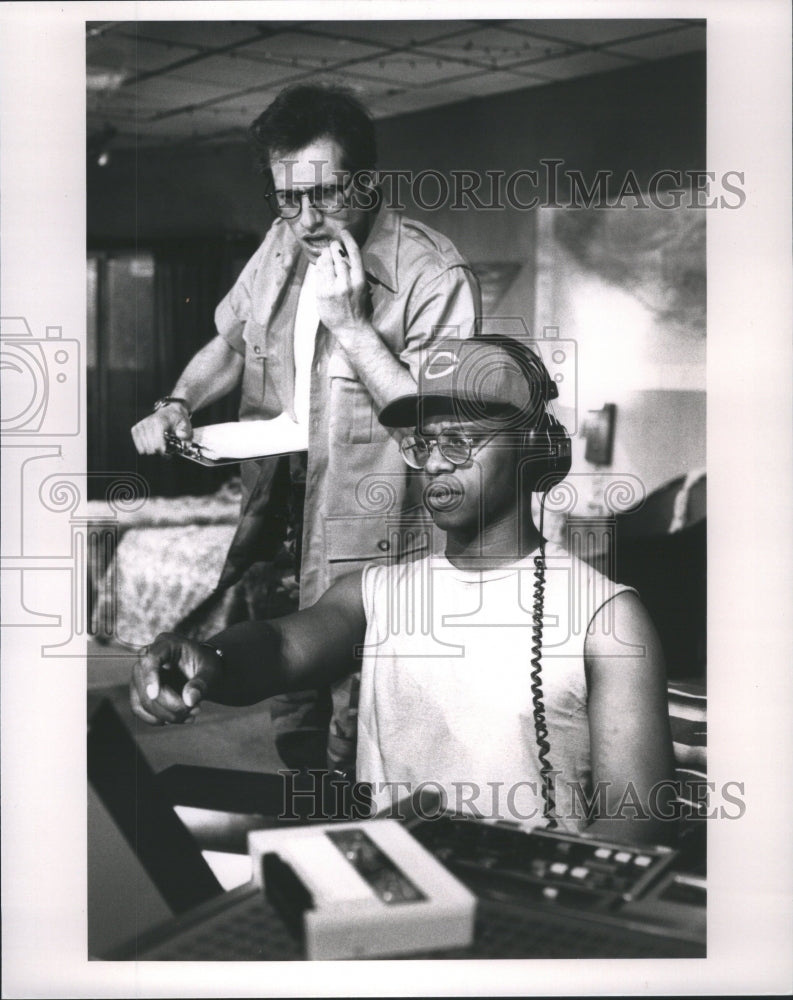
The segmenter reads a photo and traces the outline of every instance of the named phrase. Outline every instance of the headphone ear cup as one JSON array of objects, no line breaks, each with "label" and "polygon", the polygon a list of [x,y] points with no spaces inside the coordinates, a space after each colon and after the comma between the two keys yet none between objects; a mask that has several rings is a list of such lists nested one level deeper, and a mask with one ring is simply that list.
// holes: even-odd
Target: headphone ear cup
[{"label": "headphone ear cup", "polygon": [[534,481],[543,493],[559,484],[569,474],[572,461],[572,451],[571,440],[565,427],[553,416],[546,412],[539,426],[523,432],[522,450],[526,456],[532,459],[530,464],[534,475]]},{"label": "headphone ear cup", "polygon": [[567,430],[555,417],[548,415],[549,424],[548,435],[552,457],[551,459],[554,481],[549,483],[546,489],[550,489],[565,479],[570,472],[572,463],[572,442]]}]

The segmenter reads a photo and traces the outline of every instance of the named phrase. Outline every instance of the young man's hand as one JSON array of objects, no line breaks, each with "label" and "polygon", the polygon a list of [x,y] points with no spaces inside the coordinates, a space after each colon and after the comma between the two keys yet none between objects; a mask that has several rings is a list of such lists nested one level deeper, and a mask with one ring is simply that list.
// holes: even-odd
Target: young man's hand
[{"label": "young man's hand", "polygon": [[200,710],[200,704],[219,683],[222,670],[221,657],[211,647],[172,633],[161,633],[152,644],[142,651],[133,670],[130,686],[130,702],[132,710],[137,717],[151,725],[192,722]]}]

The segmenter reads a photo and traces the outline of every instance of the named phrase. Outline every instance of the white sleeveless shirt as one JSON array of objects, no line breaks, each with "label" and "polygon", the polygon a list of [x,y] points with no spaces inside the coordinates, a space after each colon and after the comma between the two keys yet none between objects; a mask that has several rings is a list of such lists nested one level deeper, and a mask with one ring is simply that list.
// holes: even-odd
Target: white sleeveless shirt
[{"label": "white sleeveless shirt", "polygon": [[[531,691],[532,621],[535,573],[533,556],[494,570],[458,570],[443,556],[434,555],[419,561],[390,566],[373,564],[365,568],[362,587],[367,626],[363,655],[358,725],[357,780],[371,783],[374,805],[381,812],[423,785],[442,794],[449,809],[486,818],[513,820],[528,826],[543,824],[543,802]],[[558,546],[547,546],[541,679],[550,742],[549,761],[555,772],[556,819],[562,829],[580,830],[585,824],[574,785],[589,793],[591,774],[584,649],[587,630],[598,610],[628,587],[616,584]]]}]

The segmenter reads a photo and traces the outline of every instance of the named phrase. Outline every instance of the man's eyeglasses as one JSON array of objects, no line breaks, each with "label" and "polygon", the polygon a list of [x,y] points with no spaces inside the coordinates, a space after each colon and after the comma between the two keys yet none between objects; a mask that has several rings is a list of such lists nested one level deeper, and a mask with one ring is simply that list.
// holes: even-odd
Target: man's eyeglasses
[{"label": "man's eyeglasses", "polygon": [[303,189],[278,190],[272,189],[265,192],[265,197],[274,213],[285,219],[297,218],[302,210],[303,197],[308,198],[310,205],[316,210],[324,214],[332,215],[337,213],[347,206],[347,192],[352,179],[349,179],[342,184],[318,185],[313,188]]},{"label": "man's eyeglasses", "polygon": [[472,438],[460,430],[442,430],[439,435],[425,435],[418,433],[406,436],[399,445],[403,459],[412,468],[423,469],[429,460],[433,446],[437,446],[440,453],[446,460],[455,466],[465,465],[470,459],[475,450],[478,451],[494,437],[495,432],[483,437]]}]

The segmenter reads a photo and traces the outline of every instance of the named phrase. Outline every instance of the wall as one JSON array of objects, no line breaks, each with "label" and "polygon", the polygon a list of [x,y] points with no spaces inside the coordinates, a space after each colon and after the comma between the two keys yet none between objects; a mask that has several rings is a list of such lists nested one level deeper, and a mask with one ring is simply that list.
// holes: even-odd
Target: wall
[{"label": "wall", "polygon": [[[573,443],[573,471],[579,474],[577,514],[602,513],[603,489],[608,479],[629,473],[640,478],[647,493],[678,476],[705,465],[705,383],[706,379],[705,294],[705,211],[682,207],[676,210],[538,210],[538,251],[534,257],[534,328],[539,334],[547,326],[558,328],[558,340],[540,340],[540,349],[559,385],[558,413],[569,430],[579,432]],[[616,404],[613,458],[608,468],[586,462],[584,433],[589,410],[599,410],[606,403]],[[528,305],[514,286],[499,312],[525,316]],[[565,355],[564,364],[551,365],[558,351]]]},{"label": "wall", "polygon": [[[604,488],[627,473],[640,479],[637,499],[684,473],[705,467],[706,448],[706,394],[702,391],[678,390],[644,390],[624,393],[616,403],[615,428],[612,464],[608,467],[599,467],[586,462],[584,456],[586,441],[581,434],[573,438],[573,468],[577,500],[571,512],[580,516],[607,513],[602,506]],[[569,408],[559,407],[556,412],[561,421],[572,426],[573,414]],[[579,419],[587,419],[585,411],[578,414]],[[601,402],[616,402],[610,396]]]},{"label": "wall", "polygon": [[[661,168],[681,169],[702,167],[705,161],[705,57],[687,56],[542,87],[493,96],[389,120],[383,123],[379,140],[383,167],[406,167],[413,170],[502,170],[508,175],[522,169],[538,170],[541,182],[540,160],[561,159],[565,168],[580,170],[589,179],[599,170],[611,170],[618,178],[633,169],[641,182]],[[448,235],[470,259],[526,261],[534,249],[534,213],[530,211],[463,211],[444,208],[435,212],[415,214]]]}]

